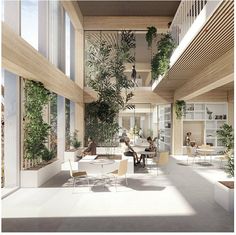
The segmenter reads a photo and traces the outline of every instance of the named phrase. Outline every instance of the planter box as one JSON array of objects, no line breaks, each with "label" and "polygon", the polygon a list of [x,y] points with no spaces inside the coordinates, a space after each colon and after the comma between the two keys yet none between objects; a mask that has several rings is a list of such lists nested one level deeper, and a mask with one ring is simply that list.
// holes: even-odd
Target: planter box
[{"label": "planter box", "polygon": [[77,156],[80,155],[83,149],[84,148],[78,148],[77,150],[67,151],[64,152],[64,160],[65,162],[69,160],[74,161],[78,160],[77,159]]},{"label": "planter box", "polygon": [[226,210],[233,213],[234,211],[234,189],[227,187],[221,183],[219,182],[229,182],[227,181],[220,181],[215,183],[215,192],[214,190],[215,196],[215,201],[220,205]]},{"label": "planter box", "polygon": [[61,161],[59,160],[57,160],[37,170],[25,170],[21,171],[21,187],[38,187],[45,183],[47,181],[52,177],[61,171]]}]

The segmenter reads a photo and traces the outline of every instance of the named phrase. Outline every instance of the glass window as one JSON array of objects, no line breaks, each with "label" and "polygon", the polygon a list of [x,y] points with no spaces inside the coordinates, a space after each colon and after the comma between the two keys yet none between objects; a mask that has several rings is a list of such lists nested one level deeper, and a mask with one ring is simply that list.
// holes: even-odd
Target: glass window
[{"label": "glass window", "polygon": [[71,34],[70,19],[67,13],[65,15],[65,38],[66,44],[65,42],[66,50],[65,58],[66,64],[66,75],[70,77],[70,46]]},{"label": "glass window", "polygon": [[19,148],[17,143],[19,143],[19,135],[18,137],[19,129],[19,118],[18,99],[19,101],[18,93],[19,95],[18,86],[18,78],[16,75],[9,72],[3,69],[1,72],[1,149],[1,180],[2,196],[7,194],[19,186]]},{"label": "glass window", "polygon": [[36,0],[22,0],[21,3],[21,34],[22,38],[23,38],[36,49],[38,50],[38,1]]},{"label": "glass window", "polygon": [[1,18],[3,22],[4,20],[4,0],[3,0],[0,2],[1,12]]}]

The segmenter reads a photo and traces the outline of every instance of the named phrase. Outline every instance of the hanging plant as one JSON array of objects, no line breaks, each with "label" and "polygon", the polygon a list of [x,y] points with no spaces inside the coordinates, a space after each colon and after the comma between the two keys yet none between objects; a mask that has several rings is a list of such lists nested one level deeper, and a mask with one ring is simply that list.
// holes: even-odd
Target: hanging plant
[{"label": "hanging plant", "polygon": [[234,177],[234,156],[233,152],[234,146],[234,138],[233,129],[232,125],[229,125],[225,123],[224,125],[220,127],[220,130],[217,130],[217,135],[220,139],[222,141],[223,147],[224,145],[226,149],[225,152],[224,152],[227,157],[228,161],[226,169],[226,172],[230,175],[228,176]]},{"label": "hanging plant", "polygon": [[146,34],[146,40],[148,44],[149,49],[152,45],[153,39],[157,37],[157,29],[153,26],[149,27],[147,27],[148,30]]},{"label": "hanging plant", "polygon": [[44,87],[42,83],[28,80],[25,83],[25,112],[24,121],[25,119],[24,126],[24,158],[29,159],[39,159],[39,158],[43,160],[48,161],[52,159],[53,155],[52,151],[48,150],[45,144],[48,140],[49,133],[51,128],[50,125],[43,120],[43,111],[44,107],[48,104],[51,98],[51,93],[46,89]]},{"label": "hanging plant", "polygon": [[170,33],[166,33],[168,34],[162,34],[162,38],[161,39],[158,43],[157,52],[158,53],[154,55],[151,61],[152,79],[156,79],[160,76],[158,75],[164,75],[165,73],[169,68],[170,60],[170,58],[175,47],[175,44],[173,39]]},{"label": "hanging plant", "polygon": [[183,100],[176,100],[175,105],[175,109],[176,117],[177,119],[181,119],[183,115],[184,117],[186,110],[186,102]]}]

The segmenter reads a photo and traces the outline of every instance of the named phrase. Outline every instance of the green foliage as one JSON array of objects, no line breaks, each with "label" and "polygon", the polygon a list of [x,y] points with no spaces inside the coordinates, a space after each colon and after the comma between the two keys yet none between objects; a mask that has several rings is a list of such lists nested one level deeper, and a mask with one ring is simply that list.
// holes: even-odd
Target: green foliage
[{"label": "green foliage", "polygon": [[74,148],[75,149],[79,148],[81,146],[81,142],[79,141],[78,140],[78,130],[75,130],[71,136],[70,141],[70,146],[71,144]]},{"label": "green foliage", "polygon": [[132,91],[130,90],[134,85],[132,81],[128,79],[124,72],[125,70],[125,63],[130,63],[134,62],[134,56],[131,50],[136,47],[135,36],[132,31],[122,31],[121,35],[121,39],[119,43],[112,45],[104,41],[91,42],[88,52],[87,67],[88,73],[87,75],[89,79],[88,85],[97,92],[98,100],[87,105],[86,108],[86,136],[93,136],[97,143],[107,142],[110,139],[116,134],[119,128],[117,121],[117,116],[120,110],[128,109],[132,109],[133,105],[127,103],[132,99],[133,95]]},{"label": "green foliage", "polygon": [[55,154],[56,153],[52,150],[49,150],[49,149],[45,147],[42,151],[41,155],[42,159],[42,160],[47,161],[49,161],[54,158]]},{"label": "green foliage", "polygon": [[230,175],[228,176],[234,177],[234,156],[233,152],[234,146],[234,139],[233,128],[232,126],[225,123],[223,126],[222,125],[218,131],[217,129],[217,135],[221,140],[223,144],[226,148],[225,153],[228,159],[227,167],[226,168],[226,172]]},{"label": "green foliage", "polygon": [[28,159],[35,159],[39,158],[48,159],[51,157],[51,153],[47,149],[45,145],[47,142],[50,129],[51,128],[49,124],[43,121],[43,109],[45,105],[47,105],[51,98],[51,94],[48,90],[44,88],[43,84],[39,82],[31,81],[27,80],[25,83],[25,118],[24,116],[25,121],[24,130],[25,130],[24,135],[24,157]]},{"label": "green foliage", "polygon": [[184,115],[186,111],[186,102],[183,100],[176,100],[175,105],[175,109],[176,117],[177,119],[181,119]]},{"label": "green foliage", "polygon": [[158,43],[157,52],[157,54],[153,56],[151,63],[152,73],[152,79],[156,79],[160,76],[158,75],[162,75],[169,69],[170,59],[170,58],[175,47],[175,44],[169,32],[166,34],[162,34],[162,38],[161,39]]},{"label": "green foliage", "polygon": [[148,30],[146,34],[146,40],[148,44],[149,49],[152,45],[153,39],[157,37],[157,29],[153,26],[149,27],[147,27]]},{"label": "green foliage", "polygon": [[51,94],[50,107],[50,123],[51,127],[50,134],[50,148],[53,152],[56,157],[57,151],[57,94],[53,93]]}]

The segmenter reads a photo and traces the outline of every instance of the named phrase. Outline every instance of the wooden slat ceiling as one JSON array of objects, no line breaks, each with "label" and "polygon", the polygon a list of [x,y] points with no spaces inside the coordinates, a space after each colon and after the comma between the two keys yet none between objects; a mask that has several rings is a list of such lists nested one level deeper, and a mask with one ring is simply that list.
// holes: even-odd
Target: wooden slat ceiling
[{"label": "wooden slat ceiling", "polygon": [[209,20],[197,36],[190,44],[184,52],[176,62],[171,68],[167,74],[159,84],[155,90],[155,92],[164,91],[173,91],[175,90],[184,84],[210,64],[226,53],[228,51],[234,47],[234,12],[233,1],[223,1],[220,6]]}]

